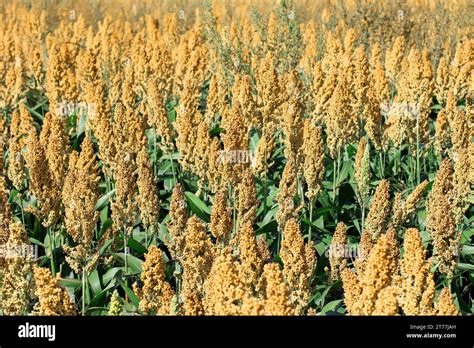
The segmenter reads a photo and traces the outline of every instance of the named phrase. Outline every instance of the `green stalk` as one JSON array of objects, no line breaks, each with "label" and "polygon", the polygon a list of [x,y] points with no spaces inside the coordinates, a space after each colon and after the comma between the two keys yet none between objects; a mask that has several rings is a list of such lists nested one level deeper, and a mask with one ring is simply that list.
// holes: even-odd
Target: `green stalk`
[{"label": "green stalk", "polygon": [[365,218],[365,202],[363,201],[361,205],[362,211],[361,228],[361,235],[364,230]]},{"label": "green stalk", "polygon": [[47,233],[48,233],[50,245],[51,261],[51,267],[52,275],[55,276],[56,274],[56,268],[54,258],[54,254],[55,244],[53,234],[50,227],[47,228]]},{"label": "green stalk", "polygon": [[384,163],[383,156],[382,152],[379,152],[379,158],[380,166],[381,178],[384,178]]},{"label": "green stalk", "polygon": [[309,236],[308,241],[311,242],[312,238],[312,232],[313,214],[313,203],[314,203],[312,198],[310,199],[308,199],[309,209],[309,217],[310,221],[309,228]]},{"label": "green stalk", "polygon": [[19,196],[20,205],[19,203],[21,213],[21,217],[23,225],[24,226],[26,226],[25,221],[23,205],[23,193],[20,193],[20,198]]},{"label": "green stalk", "polygon": [[128,269],[128,263],[127,240],[127,236],[126,229],[124,229],[124,260],[125,268],[124,273],[126,276]]},{"label": "green stalk", "polygon": [[173,179],[174,183],[177,183],[175,171],[174,164],[172,157],[172,155],[170,151],[169,153],[169,158],[171,162],[172,171]]},{"label": "green stalk", "polygon": [[86,276],[85,265],[83,265],[82,278],[82,306],[81,313],[82,311],[82,316],[85,316],[85,296],[86,280]]},{"label": "green stalk", "polygon": [[416,122],[416,171],[416,181],[417,185],[420,184],[420,163],[419,156],[420,158],[419,146],[420,142],[419,129],[419,114],[417,111]]}]

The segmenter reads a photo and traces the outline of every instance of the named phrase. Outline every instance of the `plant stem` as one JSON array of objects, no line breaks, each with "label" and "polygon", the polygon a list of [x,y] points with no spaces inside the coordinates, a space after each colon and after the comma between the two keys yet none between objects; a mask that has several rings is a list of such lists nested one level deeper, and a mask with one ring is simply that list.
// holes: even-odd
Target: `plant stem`
[{"label": "plant stem", "polygon": [[83,265],[82,278],[82,316],[86,315],[85,314],[85,294],[86,276],[85,265]]},{"label": "plant stem", "polygon": [[49,238],[50,249],[51,257],[51,267],[52,275],[55,276],[56,274],[56,268],[55,264],[54,257],[55,244],[53,234],[50,226],[49,228],[48,226],[47,230]]},{"label": "plant stem", "polygon": [[169,152],[169,158],[171,162],[172,172],[174,184],[175,183],[177,182],[176,177],[174,165],[174,162],[173,161],[171,152]]},{"label": "plant stem", "polygon": [[310,222],[309,227],[309,236],[308,241],[311,242],[312,238],[312,232],[313,214],[313,203],[314,203],[312,198],[310,199],[308,199],[309,209],[309,218]]},{"label": "plant stem", "polygon": [[361,206],[362,210],[361,228],[361,235],[364,230],[365,218],[365,202],[362,202]]},{"label": "plant stem", "polygon": [[416,121],[416,154],[415,152],[416,159],[416,181],[417,185],[420,184],[420,162],[419,158],[420,156],[419,147],[420,143],[419,128],[419,112],[417,112]]},{"label": "plant stem", "polygon": [[125,268],[124,275],[126,275],[128,271],[128,255],[127,240],[127,236],[126,227],[124,230],[124,262]]}]

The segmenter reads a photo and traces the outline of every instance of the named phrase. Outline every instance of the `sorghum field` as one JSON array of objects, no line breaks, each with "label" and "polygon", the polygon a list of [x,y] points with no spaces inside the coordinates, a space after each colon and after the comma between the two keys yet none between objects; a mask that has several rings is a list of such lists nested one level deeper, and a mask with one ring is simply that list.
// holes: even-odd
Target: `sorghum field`
[{"label": "sorghum field", "polygon": [[473,184],[474,180],[474,4],[467,0],[396,0],[315,0],[48,1],[4,1],[0,7],[0,310],[3,315],[461,315],[473,314],[474,244]]}]

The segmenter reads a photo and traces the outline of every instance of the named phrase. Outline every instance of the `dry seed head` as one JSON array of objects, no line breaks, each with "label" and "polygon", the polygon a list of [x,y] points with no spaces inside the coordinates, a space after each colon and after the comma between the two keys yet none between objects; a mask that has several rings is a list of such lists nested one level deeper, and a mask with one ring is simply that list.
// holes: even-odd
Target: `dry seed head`
[{"label": "dry seed head", "polygon": [[219,190],[221,186],[222,169],[222,165],[220,162],[220,157],[222,148],[221,143],[218,137],[214,137],[211,142],[210,145],[207,160],[207,165],[208,171],[205,176],[208,178],[208,184],[210,192],[215,192]]},{"label": "dry seed head", "polygon": [[271,53],[269,51],[260,63],[256,76],[256,86],[258,98],[257,99],[257,105],[261,114],[259,128],[272,121],[277,122],[275,118],[276,110],[281,102],[282,95],[278,81],[278,76],[275,67],[274,59]]},{"label": "dry seed head", "polygon": [[[430,203],[428,207],[427,228],[433,240],[433,252],[434,262],[439,264],[439,271],[450,276],[453,274],[458,258],[459,239],[460,235],[456,228],[455,222],[452,215],[450,206],[447,195],[437,195],[436,198],[430,195],[429,200]],[[434,198],[437,200],[433,202]]]},{"label": "dry seed head", "polygon": [[258,143],[255,155],[255,164],[253,168],[255,175],[260,177],[264,176],[265,171],[267,171],[272,167],[273,163],[271,160],[272,155],[276,147],[275,135],[276,129],[275,124],[271,123],[264,124],[262,128],[262,133]]},{"label": "dry seed head", "polygon": [[200,118],[196,115],[199,103],[198,105],[196,94],[196,90],[194,90],[190,82],[186,82],[180,100],[180,104],[177,109],[176,116],[176,120],[174,124],[177,133],[176,146],[180,154],[180,162],[184,170],[190,170],[193,162],[193,149],[195,145],[197,121]]},{"label": "dry seed head", "polygon": [[269,263],[264,266],[259,286],[261,290],[260,290],[264,295],[264,309],[265,315],[281,316],[288,315],[293,315],[294,309],[289,299],[291,295],[290,290],[285,281],[285,279],[280,267],[277,263]]},{"label": "dry seed head", "polygon": [[36,267],[34,270],[34,276],[36,291],[39,303],[35,307],[35,312],[37,315],[58,316],[68,316],[77,314],[75,308],[66,290],[59,285],[59,274],[54,278],[49,270],[50,269]]},{"label": "dry seed head", "polygon": [[417,186],[415,188],[406,199],[404,205],[404,220],[406,221],[416,210],[422,198],[424,192],[429,183],[427,180],[425,180]]},{"label": "dry seed head", "polygon": [[331,281],[335,281],[339,279],[343,270],[347,267],[347,260],[345,252],[348,246],[347,241],[346,227],[343,222],[339,222],[336,227],[331,243],[329,251],[329,259],[331,271],[330,277]]},{"label": "dry seed head", "polygon": [[233,224],[232,223],[231,209],[227,203],[227,199],[228,193],[226,189],[220,189],[216,194],[214,198],[211,214],[210,229],[211,234],[216,238],[218,244],[226,244],[229,240],[232,229]]},{"label": "dry seed head", "polygon": [[285,156],[288,160],[292,160],[296,163],[298,163],[298,157],[303,141],[303,120],[302,118],[305,112],[304,101],[302,100],[303,96],[303,86],[296,70],[293,70],[288,73],[285,86],[286,86],[288,95],[288,101],[283,106],[283,129],[285,136],[285,151],[284,149]]},{"label": "dry seed head", "polygon": [[33,285],[30,279],[33,265],[33,263],[28,256],[19,254],[19,250],[24,250],[24,247],[30,247],[27,235],[22,225],[18,222],[10,223],[8,240],[5,244],[1,243],[4,248],[2,258],[2,270],[1,271],[2,277],[0,289],[0,307],[5,315],[27,315],[29,303],[33,296]]},{"label": "dry seed head", "polygon": [[422,244],[421,237],[417,229],[413,228],[409,228],[405,233],[404,244],[404,255],[401,264],[402,292],[400,301],[405,315],[431,315],[433,310],[433,305],[435,285],[433,279],[433,275],[430,270],[431,266],[431,261],[426,259],[426,251]]},{"label": "dry seed head", "polygon": [[[205,225],[196,216],[192,216],[187,222],[186,231],[184,237],[184,248],[181,262],[184,270],[183,277],[183,292],[186,291],[191,294],[196,291],[201,299],[202,300],[203,289],[204,283],[211,269],[215,253],[215,250],[214,246],[207,235]],[[185,307],[187,299],[184,294]],[[193,298],[192,301],[197,302]]]},{"label": "dry seed head", "polygon": [[374,310],[371,315],[382,315],[393,316],[399,314],[399,293],[400,291],[398,287],[394,286],[389,286],[382,289],[378,294]]},{"label": "dry seed head", "polygon": [[324,175],[324,144],[322,134],[322,128],[316,126],[307,118],[304,123],[302,155],[303,159],[303,173],[308,188],[306,194],[310,202],[315,198],[319,196],[321,189],[322,180]]},{"label": "dry seed head", "polygon": [[451,137],[452,149],[454,153],[458,153],[463,149],[467,148],[471,140],[469,125],[468,115],[466,114],[465,110],[458,108],[455,113],[454,118],[450,124],[451,132]]},{"label": "dry seed head", "polygon": [[365,226],[365,229],[371,237],[373,242],[376,242],[380,235],[385,232],[390,212],[390,205],[389,182],[386,180],[382,180],[375,190],[375,193],[371,203]]},{"label": "dry seed head", "polygon": [[400,67],[404,56],[405,44],[405,40],[404,36],[398,36],[395,40],[391,49],[387,50],[386,54],[385,63],[386,70],[389,77],[392,81],[396,81],[400,73]]},{"label": "dry seed head", "polygon": [[438,66],[436,71],[435,88],[435,94],[438,102],[443,103],[446,98],[446,93],[449,88],[449,67],[448,60],[443,55],[438,62]]},{"label": "dry seed head", "polygon": [[134,172],[131,155],[128,153],[126,154],[120,154],[117,159],[116,169],[114,174],[115,184],[115,197],[111,204],[113,224],[114,224],[113,229],[115,233],[122,231],[128,234],[128,230],[132,227],[136,220],[136,216],[138,211],[136,189],[137,183]]},{"label": "dry seed head", "polygon": [[165,278],[165,265],[162,259],[162,251],[153,244],[145,255],[145,260],[143,263],[143,271],[141,275],[141,279],[143,286],[140,290],[135,284],[134,288],[139,295],[140,300],[139,307],[142,312],[146,314],[154,313],[158,315],[170,315],[172,311],[171,304],[174,293],[170,285]]},{"label": "dry seed head", "polygon": [[[7,184],[5,178],[1,172],[0,175],[0,245],[7,243],[9,233],[8,228],[8,224],[9,226],[12,216],[12,211],[11,206],[8,202],[10,194],[9,189],[8,191]],[[0,266],[3,259],[3,256],[0,256]]]},{"label": "dry seed head", "polygon": [[149,80],[148,83],[147,92],[148,96],[147,100],[149,108],[148,125],[154,128],[158,136],[160,136],[161,140],[159,143],[160,148],[165,152],[169,152],[173,150],[174,147],[173,142],[173,137],[171,125],[169,123],[163,97],[162,97],[157,85],[152,81],[154,80]]},{"label": "dry seed head", "polygon": [[358,315],[358,303],[362,290],[358,277],[354,272],[347,268],[341,272],[341,278],[343,283],[344,295],[344,303],[346,307],[348,313],[352,315]]},{"label": "dry seed head", "polygon": [[71,150],[69,143],[69,136],[66,130],[66,118],[65,118],[54,113],[48,113],[45,117],[42,129],[40,135],[40,143],[44,150],[49,169],[56,186],[61,190],[63,186],[67,170],[68,163]]},{"label": "dry seed head", "polygon": [[87,135],[82,144],[82,149],[80,155],[75,152],[71,154],[68,173],[66,177],[62,194],[62,200],[65,211],[65,221],[67,232],[73,239],[76,244],[80,244],[85,248],[90,248],[93,238],[98,217],[95,206],[100,196],[98,184],[100,179],[99,172],[99,168],[95,158],[94,148],[90,138]]},{"label": "dry seed head", "polygon": [[25,185],[26,175],[25,165],[25,161],[22,154],[22,148],[19,139],[11,139],[9,146],[9,150],[8,161],[9,163],[7,171],[8,177],[12,182],[14,187],[19,190]]},{"label": "dry seed head", "polygon": [[203,303],[207,315],[239,315],[242,311],[241,307],[245,297],[247,297],[248,291],[245,286],[239,272],[240,265],[233,257],[230,253],[225,253],[216,257],[212,265],[212,268],[207,279],[206,278],[204,289],[205,289]]},{"label": "dry seed head", "polygon": [[454,168],[452,182],[453,180],[453,186],[450,203],[454,220],[456,224],[462,223],[463,217],[470,205],[468,198],[473,182],[471,177],[470,179],[470,172],[473,166],[472,161],[473,159],[469,157],[469,148],[464,148],[459,150],[459,151],[454,162]]},{"label": "dry seed head", "polygon": [[363,45],[359,45],[355,50],[353,54],[352,62],[354,74],[351,78],[352,86],[352,90],[355,97],[352,107],[355,113],[359,116],[364,112],[365,106],[367,103],[367,92],[369,85],[370,72],[366,54],[365,55],[365,50]]},{"label": "dry seed head", "polygon": [[170,219],[167,223],[167,227],[169,235],[169,240],[167,241],[167,245],[174,259],[180,260],[184,247],[184,238],[188,217],[185,198],[181,184],[177,183],[173,189],[171,198],[169,215]]},{"label": "dry seed head", "polygon": [[329,102],[326,118],[327,145],[329,149],[330,156],[334,159],[338,156],[344,145],[354,142],[358,138],[360,124],[358,115],[353,113],[350,107],[353,99],[351,93],[351,89],[348,69],[343,67],[341,72],[340,70],[337,80],[337,84]]},{"label": "dry seed head", "polygon": [[361,138],[357,151],[355,159],[355,163],[354,174],[358,191],[358,196],[360,204],[364,207],[367,202],[369,196],[370,188],[370,180],[371,176],[370,171],[370,153],[369,146],[366,141],[365,138]]},{"label": "dry seed head", "polygon": [[137,158],[138,176],[137,182],[138,190],[137,200],[140,211],[141,220],[146,228],[154,228],[157,226],[158,222],[160,203],[157,190],[157,185],[155,176],[154,176],[150,161],[146,151],[143,147],[138,154]]},{"label": "dry seed head", "polygon": [[453,302],[452,297],[448,288],[443,288],[439,296],[438,303],[437,301],[436,308],[436,315],[445,316],[455,316],[459,315],[459,312]]},{"label": "dry seed head", "polygon": [[282,175],[279,185],[279,191],[276,198],[279,207],[278,211],[276,215],[276,219],[280,230],[284,229],[287,221],[294,216],[295,212],[294,199],[297,191],[296,174],[294,164],[292,161],[288,161],[285,166]]},{"label": "dry seed head", "polygon": [[305,244],[298,224],[295,219],[290,219],[285,226],[281,245],[280,256],[284,266],[283,273],[287,281],[292,293],[291,299],[295,307],[296,313],[301,313],[305,307],[310,294],[310,283],[316,262],[316,256],[312,244]]},{"label": "dry seed head", "polygon": [[438,114],[436,119],[435,126],[434,146],[438,154],[443,155],[451,146],[451,137],[449,131],[449,125],[445,110],[441,110]]},{"label": "dry seed head", "polygon": [[61,197],[60,187],[58,187],[53,175],[50,170],[44,149],[41,145],[39,140],[35,134],[29,134],[27,142],[27,150],[25,155],[26,165],[28,169],[30,178],[29,185],[30,190],[36,198],[39,206],[39,211],[32,212],[37,215],[42,221],[43,225],[47,227],[53,224],[57,219],[59,215],[59,208]]},{"label": "dry seed head", "polygon": [[365,270],[365,266],[368,258],[368,256],[373,247],[374,243],[371,236],[367,230],[364,230],[361,236],[360,242],[359,244],[357,257],[354,263],[355,268],[357,273],[359,277],[363,275]]},{"label": "dry seed head", "polygon": [[238,200],[237,211],[238,209],[238,216],[239,222],[253,224],[256,217],[256,213],[258,206],[257,194],[256,190],[254,177],[252,172],[248,167],[242,174],[242,179],[237,188]]},{"label": "dry seed head", "polygon": [[355,314],[367,315],[371,315],[375,309],[377,299],[378,299],[381,291],[387,287],[393,285],[395,279],[397,268],[397,259],[394,258],[393,253],[393,240],[387,235],[385,234],[380,237],[375,245],[370,252],[366,264],[363,277],[360,279],[362,290],[360,297],[354,308]]},{"label": "dry seed head", "polygon": [[262,271],[264,260],[260,253],[254,230],[253,231],[252,222],[244,222],[240,225],[234,241],[237,245],[237,252],[241,266],[240,271],[241,278],[246,285],[252,288],[256,287],[260,275]]}]

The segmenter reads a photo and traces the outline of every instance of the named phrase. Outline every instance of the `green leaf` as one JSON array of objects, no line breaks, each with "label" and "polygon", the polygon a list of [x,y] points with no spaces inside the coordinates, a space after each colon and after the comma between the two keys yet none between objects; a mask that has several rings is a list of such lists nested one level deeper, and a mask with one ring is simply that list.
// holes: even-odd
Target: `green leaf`
[{"label": "green leaf", "polygon": [[203,220],[207,222],[209,221],[209,216],[211,213],[210,209],[209,209],[203,201],[193,193],[186,190],[185,194],[186,200],[188,203],[192,212],[193,212],[199,217]]},{"label": "green leaf", "polygon": [[32,115],[33,116],[38,119],[42,122],[43,122],[44,117],[42,115],[32,108],[31,109],[28,105],[24,104],[23,104],[26,108]]},{"label": "green leaf", "polygon": [[61,285],[67,288],[71,288],[76,289],[81,287],[82,285],[82,284],[81,280],[77,279],[65,278],[61,278],[60,281],[60,285]]},{"label": "green leaf", "polygon": [[315,247],[319,255],[320,256],[324,254],[326,250],[326,245],[322,242],[319,243],[315,245],[317,246]]},{"label": "green leaf", "polygon": [[457,266],[458,269],[468,271],[474,271],[474,265],[470,264],[462,263],[458,263]]},{"label": "green leaf", "polygon": [[95,208],[96,211],[100,211],[108,204],[109,200],[115,193],[115,189],[113,189],[101,197],[97,202]]},{"label": "green leaf", "polygon": [[340,300],[335,300],[330,302],[325,305],[319,313],[320,314],[324,314],[328,312],[336,311],[337,307],[338,307],[341,305],[342,301],[342,299],[338,299]]},{"label": "green leaf", "polygon": [[94,294],[94,296],[95,296],[101,292],[102,290],[98,273],[99,272],[95,269],[94,271],[90,273],[88,279]]},{"label": "green leaf", "polygon": [[462,251],[461,253],[465,255],[474,255],[474,246],[472,245],[465,245],[462,247]]},{"label": "green leaf", "polygon": [[102,278],[103,284],[107,287],[110,282],[115,278],[117,277],[117,278],[121,276],[122,272],[122,268],[120,267],[114,267],[110,269],[102,276]]},{"label": "green leaf", "polygon": [[103,223],[99,232],[99,235],[102,237],[106,230],[107,230],[113,225],[113,221],[112,219],[108,219],[104,222]]},{"label": "green leaf", "polygon": [[127,245],[141,255],[145,254],[147,251],[148,250],[139,243],[139,242],[134,239],[130,237],[128,240],[128,241]]},{"label": "green leaf", "polygon": [[122,280],[118,280],[119,283],[134,305],[135,305],[138,309],[140,300],[139,299],[133,292]]},{"label": "green leaf", "polygon": [[[128,271],[133,274],[137,274],[142,273],[142,266],[141,266],[143,261],[133,256],[134,255],[127,254],[127,257]],[[120,259],[125,265],[125,254],[123,253],[113,253],[112,255],[117,258]]]},{"label": "green leaf", "polygon": [[84,132],[85,131],[86,121],[87,119],[85,114],[83,114],[80,118],[78,124],[77,123],[76,137],[80,137]]}]

